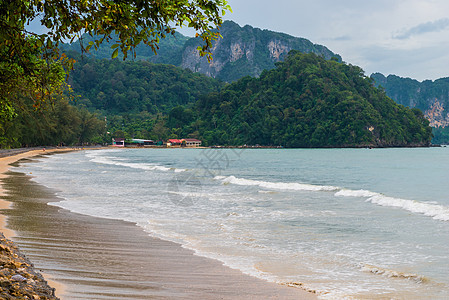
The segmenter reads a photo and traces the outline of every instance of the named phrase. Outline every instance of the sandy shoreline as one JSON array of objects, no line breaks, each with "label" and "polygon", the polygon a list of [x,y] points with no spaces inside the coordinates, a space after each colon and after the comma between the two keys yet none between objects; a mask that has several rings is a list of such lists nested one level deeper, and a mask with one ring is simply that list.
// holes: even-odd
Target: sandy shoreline
[{"label": "sandy shoreline", "polygon": [[[48,153],[60,152],[73,151],[72,149],[67,149],[63,148],[63,149],[37,150],[33,150],[13,155],[8,156],[0,157],[0,210],[10,209],[10,202],[4,200],[4,196],[6,195],[5,191],[2,186],[2,180],[8,176],[5,173],[9,170],[10,164],[11,164],[25,158],[29,158],[34,156],[43,154]],[[4,215],[0,213],[0,231],[4,234],[6,238],[11,239],[15,234],[14,232],[6,227],[6,219]]]},{"label": "sandy shoreline", "polygon": [[[29,180],[29,177],[21,173],[7,172],[10,164],[22,159],[49,152],[45,152],[36,150],[0,159],[0,203],[1,217],[0,230],[15,241],[32,262],[44,273],[51,286],[56,288],[57,294],[62,299],[191,299],[195,298],[202,299],[316,299],[316,295],[299,289],[267,282],[243,274],[239,271],[224,267],[220,262],[193,255],[192,251],[184,249],[180,245],[151,237],[136,225],[128,222],[97,218],[77,214],[46,204],[52,201],[59,201],[51,191]],[[7,229],[5,221],[3,214],[7,216]],[[9,209],[10,203],[14,203],[13,209]],[[9,192],[4,193],[3,187]]]}]

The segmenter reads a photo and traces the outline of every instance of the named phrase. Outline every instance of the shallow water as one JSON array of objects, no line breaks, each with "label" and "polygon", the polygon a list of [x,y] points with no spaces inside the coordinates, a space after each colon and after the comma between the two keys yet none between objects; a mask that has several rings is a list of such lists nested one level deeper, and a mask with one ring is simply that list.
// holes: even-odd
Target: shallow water
[{"label": "shallow water", "polygon": [[151,235],[179,243],[200,255],[220,260],[229,266],[254,276],[281,283],[300,284],[319,293],[321,298],[372,298],[421,299],[423,295],[433,299],[447,299],[449,295],[449,159],[449,148],[413,149],[140,149],[98,150],[55,155],[21,167],[20,171],[31,173],[35,181],[57,190],[64,201],[51,204],[84,214],[135,222]]}]

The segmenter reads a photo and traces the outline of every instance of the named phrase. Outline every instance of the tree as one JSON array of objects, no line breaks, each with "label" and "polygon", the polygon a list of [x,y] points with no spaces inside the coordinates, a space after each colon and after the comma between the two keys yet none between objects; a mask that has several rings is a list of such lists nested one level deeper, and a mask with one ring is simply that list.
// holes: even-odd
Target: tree
[{"label": "tree", "polygon": [[[16,97],[30,97],[38,107],[43,102],[52,100],[55,94],[62,95],[67,71],[73,67],[73,61],[59,52],[59,44],[64,40],[74,40],[86,32],[95,39],[87,45],[82,45],[82,49],[88,50],[92,46],[96,48],[105,40],[110,41],[114,33],[118,38],[112,46],[114,50],[112,57],[116,57],[120,48],[126,59],[128,51],[132,51],[141,42],[148,45],[156,52],[159,40],[169,34],[174,34],[176,27],[187,26],[195,29],[204,41],[204,45],[197,48],[201,55],[211,55],[209,51],[213,40],[219,35],[213,29],[221,25],[224,12],[231,9],[225,0],[113,0],[65,0],[0,0],[0,134],[4,134],[3,122],[11,120],[15,116],[13,106]],[[47,33],[37,34],[26,30],[25,25],[39,17],[42,25],[48,29]]]}]

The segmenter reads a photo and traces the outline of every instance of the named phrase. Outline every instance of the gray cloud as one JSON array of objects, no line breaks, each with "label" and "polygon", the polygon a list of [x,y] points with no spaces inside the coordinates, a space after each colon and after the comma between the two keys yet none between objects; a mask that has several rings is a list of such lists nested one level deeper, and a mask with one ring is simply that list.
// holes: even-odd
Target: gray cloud
[{"label": "gray cloud", "polygon": [[409,29],[404,32],[393,37],[393,38],[401,40],[407,39],[412,36],[433,32],[438,32],[443,30],[449,27],[449,18],[444,18],[433,22],[429,22],[423,23]]}]

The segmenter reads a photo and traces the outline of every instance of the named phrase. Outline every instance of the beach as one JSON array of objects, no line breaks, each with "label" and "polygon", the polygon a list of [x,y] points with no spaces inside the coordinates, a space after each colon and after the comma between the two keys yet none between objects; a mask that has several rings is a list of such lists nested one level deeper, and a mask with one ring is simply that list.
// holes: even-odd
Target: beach
[{"label": "beach", "polygon": [[13,240],[56,290],[56,295],[62,299],[247,299],[316,299],[316,295],[301,289],[264,281],[244,274],[240,271],[226,267],[218,261],[194,255],[193,251],[183,248],[178,244],[152,237],[133,223],[117,220],[93,217],[74,213],[46,203],[60,201],[53,191],[30,180],[32,174],[8,171],[8,166],[22,159],[30,159],[34,156],[50,154],[51,151],[66,151],[64,150],[35,150],[13,156],[0,158],[0,168],[1,226],[0,231]]}]

